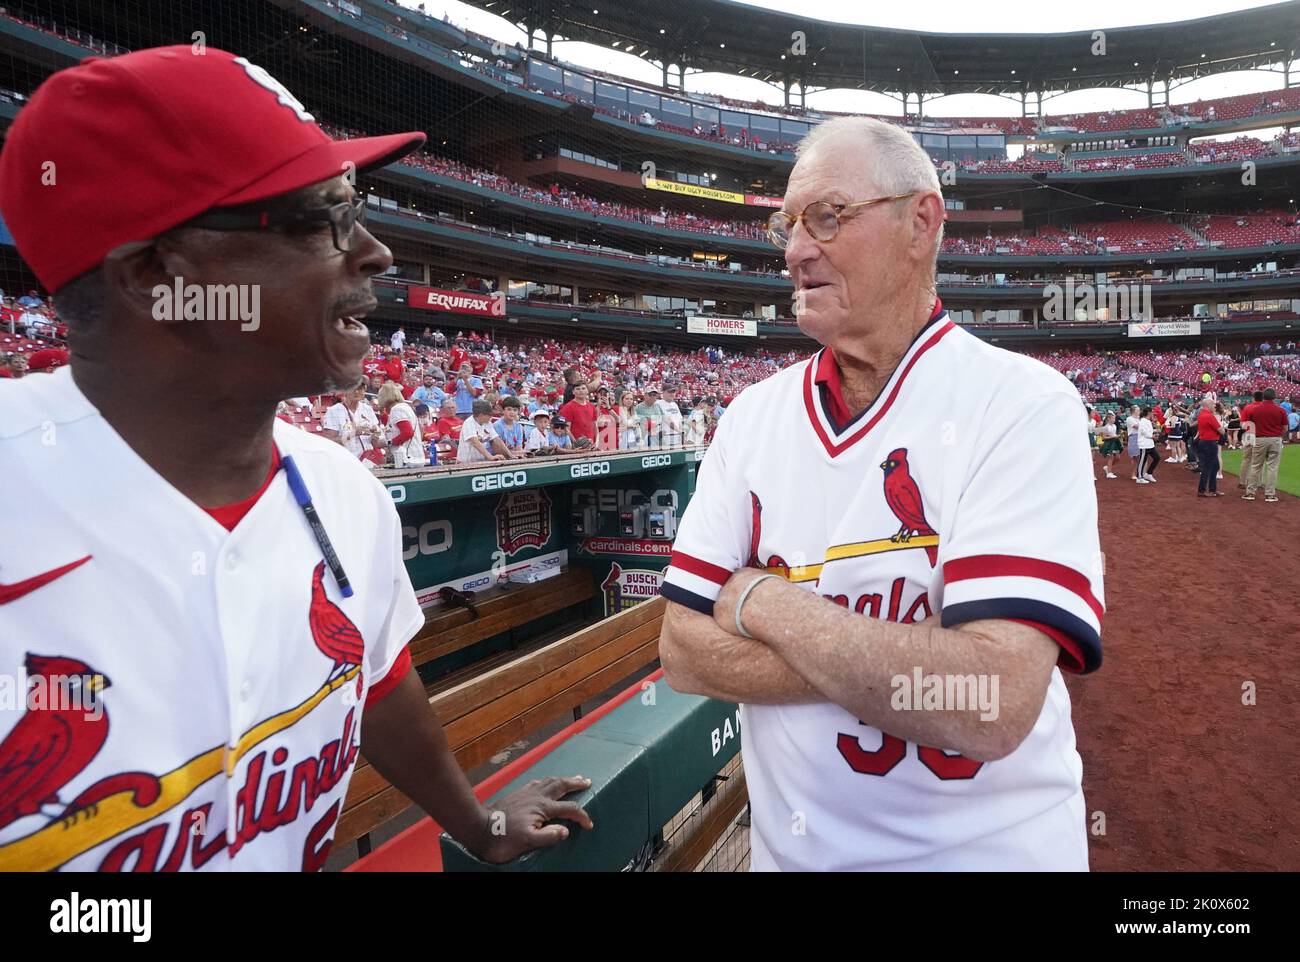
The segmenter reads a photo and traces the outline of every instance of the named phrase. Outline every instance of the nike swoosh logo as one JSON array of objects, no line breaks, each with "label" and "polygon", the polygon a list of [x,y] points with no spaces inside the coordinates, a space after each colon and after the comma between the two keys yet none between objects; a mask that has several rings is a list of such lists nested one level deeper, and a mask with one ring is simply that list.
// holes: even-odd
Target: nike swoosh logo
[{"label": "nike swoosh logo", "polygon": [[92,556],[88,555],[81,559],[10,585],[0,584],[0,605],[6,604],[46,585],[90,560]]}]

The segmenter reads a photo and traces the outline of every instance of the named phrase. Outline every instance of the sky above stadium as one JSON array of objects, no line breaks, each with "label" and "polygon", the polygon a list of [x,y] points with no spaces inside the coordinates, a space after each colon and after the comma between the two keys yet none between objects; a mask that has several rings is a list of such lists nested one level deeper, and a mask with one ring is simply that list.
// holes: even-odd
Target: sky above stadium
[{"label": "sky above stadium", "polygon": [[[805,14],[814,19],[934,32],[989,32],[1054,33],[1180,21],[1272,5],[1244,0],[1087,0],[1081,3],[1062,3],[1050,0],[1001,4],[968,0],[932,0],[915,4],[881,4],[844,0],[740,0],[752,6]],[[555,42],[552,54],[575,65],[609,72],[656,86],[663,80],[659,68],[646,60],[611,49],[578,42]],[[454,0],[397,0],[406,7],[422,6],[426,14],[441,19],[445,13],[453,24],[513,44],[524,40],[524,31],[496,15]],[[1171,101],[1175,104],[1283,87],[1282,72],[1246,71],[1200,79],[1171,90]],[[1145,91],[1108,89],[1078,91],[1044,100],[1044,111],[1051,114],[1146,107]],[[686,75],[686,90],[780,104],[781,90],[758,80],[716,73],[695,73]],[[931,116],[1019,116],[1020,101],[988,95],[960,94],[926,102],[925,113]],[[901,102],[882,94],[845,90],[812,91],[806,99],[810,108],[900,116]],[[663,0],[664,16],[670,18],[674,4],[693,0]],[[545,49],[539,36],[533,46]]]}]

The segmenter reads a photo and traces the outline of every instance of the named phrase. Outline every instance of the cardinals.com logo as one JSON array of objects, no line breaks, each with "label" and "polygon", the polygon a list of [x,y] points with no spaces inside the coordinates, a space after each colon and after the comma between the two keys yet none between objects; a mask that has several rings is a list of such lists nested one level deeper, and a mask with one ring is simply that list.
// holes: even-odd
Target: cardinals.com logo
[{"label": "cardinals.com logo", "polygon": [[757,494],[751,491],[751,541],[747,566],[764,569],[794,582],[818,581],[825,564],[835,561],[900,550],[923,549],[932,568],[937,564],[939,537],[926,518],[923,497],[916,481],[911,475],[906,448],[893,449],[879,466],[883,472],[883,496],[886,504],[899,522],[899,528],[886,538],[835,545],[827,548],[822,564],[792,565],[780,555],[772,554],[765,560],[760,557],[760,544],[762,536],[762,504]]},{"label": "cardinals.com logo", "polygon": [[[82,698],[55,699],[26,711],[0,743],[0,832],[21,819],[43,819],[45,824],[27,835],[0,844],[0,870],[47,870],[56,868],[118,836],[126,837],[105,856],[100,869],[121,869],[134,859],[134,870],[196,868],[227,846],[230,857],[260,834],[293,822],[348,774],[359,750],[359,722],[355,707],[363,690],[364,639],[354,622],[326,595],[323,561],[313,570],[307,619],[314,645],[331,662],[324,683],[301,703],[257,722],[233,745],[216,745],[161,775],[140,771],[115,772],[100,778],[71,798],[67,789],[97,757],[112,733],[112,682],[98,667],[71,657],[28,654],[24,662],[28,688],[52,689],[64,679],[73,679],[72,691],[90,692],[96,711],[86,712]],[[169,829],[166,823],[135,831],[186,802],[201,786],[222,775],[232,777],[240,760],[251,751],[285,733],[340,688],[347,711],[339,737],[324,744],[314,756],[291,759],[288,747],[265,748],[249,762],[237,814],[235,840],[229,843],[224,834],[208,842],[190,830],[197,817],[206,823],[210,800],[185,811],[171,853],[163,861],[161,847]],[[319,869],[330,847],[322,841],[334,824],[342,801],[336,801],[311,829],[304,848],[303,868]]]}]

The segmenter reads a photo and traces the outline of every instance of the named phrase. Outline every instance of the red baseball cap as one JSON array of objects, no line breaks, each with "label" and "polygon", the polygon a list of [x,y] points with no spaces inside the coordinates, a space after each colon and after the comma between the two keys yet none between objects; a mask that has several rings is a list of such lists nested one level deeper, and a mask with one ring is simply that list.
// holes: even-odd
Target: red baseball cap
[{"label": "red baseball cap", "polygon": [[390,164],[425,142],[420,131],[335,142],[295,97],[263,69],[226,51],[180,45],[147,49],[108,59],[94,57],[52,75],[35,91],[10,128],[0,158],[0,212],[23,258],[50,292],[96,266],[118,245],[154,237],[214,207],[241,205],[293,191],[351,171],[361,172]]},{"label": "red baseball cap", "polygon": [[48,368],[61,366],[69,362],[69,352],[62,348],[45,348],[31,353],[28,357],[29,371],[40,371]]}]

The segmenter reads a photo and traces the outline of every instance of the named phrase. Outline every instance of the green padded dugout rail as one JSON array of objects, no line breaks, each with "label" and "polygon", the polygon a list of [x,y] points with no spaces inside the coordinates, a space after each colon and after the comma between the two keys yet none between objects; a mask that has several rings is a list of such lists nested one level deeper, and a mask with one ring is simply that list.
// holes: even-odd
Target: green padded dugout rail
[{"label": "green padded dugout rail", "polygon": [[507,865],[492,865],[479,861],[445,833],[440,838],[444,871],[527,872],[620,871],[735,755],[740,749],[738,710],[734,704],[675,692],[662,679],[646,681],[643,691],[549,753],[491,798],[505,796],[535,778],[581,774],[593,779],[589,790],[573,798],[590,814],[595,828],[589,832],[570,824],[571,838],[553,848],[534,851]]}]

